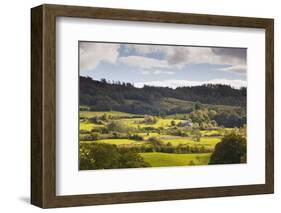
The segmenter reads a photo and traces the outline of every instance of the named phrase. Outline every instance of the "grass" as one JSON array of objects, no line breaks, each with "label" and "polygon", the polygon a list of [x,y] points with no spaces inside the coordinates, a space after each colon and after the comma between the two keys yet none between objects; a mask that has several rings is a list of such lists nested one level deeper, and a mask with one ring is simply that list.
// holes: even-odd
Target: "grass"
[{"label": "grass", "polygon": [[154,124],[140,124],[140,127],[151,127],[158,128],[162,127],[163,128],[171,126],[171,122],[174,121],[175,123],[176,124],[177,124],[183,120],[169,119],[158,119],[158,121]]},{"label": "grass", "polygon": [[101,116],[105,114],[110,115],[114,117],[128,117],[139,116],[134,114],[121,112],[113,111],[101,111],[97,112],[89,111],[80,111],[80,117],[85,117],[90,118],[96,116],[100,117]]},{"label": "grass", "polygon": [[217,130],[202,130],[199,132],[203,135],[201,136],[211,136],[217,134],[218,135],[221,133]]},{"label": "grass", "polygon": [[172,139],[168,139],[162,140],[167,143],[169,142],[173,145],[175,146],[181,144],[186,144],[192,146],[198,145],[199,146],[205,146],[209,148],[214,148],[217,143],[220,142],[221,139],[218,137],[202,137],[200,141],[201,142],[196,142],[189,137],[180,137]]},{"label": "grass", "polygon": [[144,159],[147,162],[153,167],[177,166],[197,165],[207,165],[209,161],[211,154],[212,153],[196,154],[176,154],[160,153],[154,152],[152,153],[140,153],[140,154]]},{"label": "grass", "polygon": [[118,145],[122,145],[135,144],[139,142],[134,140],[128,139],[101,139],[103,140],[98,140],[95,142],[102,143],[113,144]]},{"label": "grass", "polygon": [[90,131],[96,126],[98,126],[93,123],[81,122],[80,123],[80,130],[83,130]]},{"label": "grass", "polygon": [[176,125],[184,120],[168,119],[162,119],[162,118],[157,120],[157,122],[153,124],[149,124],[143,123],[144,119],[145,118],[122,118],[124,119],[120,119],[120,121],[126,122],[127,125],[137,127],[143,128],[146,127],[152,127],[156,129],[162,127],[162,128],[166,128],[170,126],[171,126],[171,122],[174,121]]},{"label": "grass", "polygon": [[221,130],[202,130],[199,132],[203,135],[201,136],[207,136],[220,135],[225,133],[229,133],[229,132],[233,131],[233,128],[224,128],[224,129],[220,131]]},{"label": "grass", "polygon": [[[202,136],[199,142],[194,141],[191,136],[191,130],[184,127],[176,127],[186,133],[187,136],[182,136],[168,135],[170,130],[172,121],[176,124],[180,122],[185,122],[185,114],[175,114],[162,118],[158,117],[157,122],[153,124],[148,124],[144,123],[144,115],[138,115],[127,113],[112,111],[102,112],[80,111],[80,117],[86,118],[90,118],[95,116],[99,117],[105,114],[112,116],[108,121],[102,121],[102,124],[96,124],[87,119],[80,119],[80,130],[90,131],[94,129],[98,129],[100,130],[106,128],[107,124],[113,120],[117,120],[123,123],[127,126],[130,131],[122,134],[136,134],[143,137],[143,141],[139,141],[131,139],[112,139],[112,132],[99,133],[99,140],[93,141],[79,141],[83,144],[92,143],[100,143],[113,144],[119,147],[126,147],[126,148],[142,146],[142,145],[151,146],[148,138],[154,137],[165,143],[170,143],[175,147],[180,144],[184,144],[193,147],[197,146],[200,147],[204,146],[207,150],[207,152],[212,152],[216,144],[221,141],[221,137],[226,132],[234,130],[226,127],[222,130],[201,130],[200,132]],[[176,166],[199,165],[207,165],[210,159],[211,153],[203,153],[181,154],[170,153],[150,152],[139,153],[144,159],[147,162],[153,167]],[[144,129],[141,129],[147,127],[152,127],[155,129],[148,133]],[[164,104],[172,104],[174,100],[169,98]],[[86,132],[84,133],[80,133],[80,136],[92,136]]]},{"label": "grass", "polygon": [[[220,142],[220,138],[216,138],[212,137],[201,138],[201,140],[200,142],[196,142],[191,139],[192,138],[186,137],[178,137],[176,138],[170,139],[166,139],[162,140],[164,143],[168,143],[169,142],[174,146],[181,144],[189,145],[190,147],[199,146],[204,146],[207,148],[209,148],[214,149],[215,145],[219,142]],[[102,143],[112,144],[119,145],[133,145],[150,144],[150,142],[146,141],[140,141],[129,139],[99,139],[101,140],[93,141],[87,141],[87,143],[97,142]],[[153,135],[157,137],[157,133],[150,133],[150,136],[145,136],[144,139],[146,140]]]},{"label": "grass", "polygon": [[137,135],[142,136],[144,140],[147,140],[152,137],[159,137],[160,135],[161,134],[157,133],[152,132],[148,134],[146,133],[137,133]]}]

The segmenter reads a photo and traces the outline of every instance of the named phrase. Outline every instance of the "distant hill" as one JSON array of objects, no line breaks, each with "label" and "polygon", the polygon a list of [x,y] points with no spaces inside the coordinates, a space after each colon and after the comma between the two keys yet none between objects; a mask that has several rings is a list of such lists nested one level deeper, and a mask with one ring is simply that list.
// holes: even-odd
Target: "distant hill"
[{"label": "distant hill", "polygon": [[97,81],[87,77],[80,77],[80,98],[79,96],[80,105],[84,105],[88,106],[93,110],[97,111],[114,110],[124,112],[139,114],[149,114],[156,115],[165,114],[184,113],[191,112],[195,107],[205,106],[209,108],[219,108],[219,110],[226,110],[238,111],[241,115],[241,109],[245,112],[246,104],[246,88],[236,89],[226,85],[208,85],[189,87],[179,87],[175,89],[164,87],[159,87],[145,86],[142,88],[136,88],[131,84],[118,82],[110,83],[105,80]]}]

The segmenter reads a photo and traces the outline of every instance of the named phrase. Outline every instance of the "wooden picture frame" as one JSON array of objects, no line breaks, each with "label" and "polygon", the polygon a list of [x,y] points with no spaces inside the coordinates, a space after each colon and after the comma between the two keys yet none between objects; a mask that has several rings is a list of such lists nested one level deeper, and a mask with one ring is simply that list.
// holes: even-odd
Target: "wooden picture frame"
[{"label": "wooden picture frame", "polygon": [[[158,201],[227,196],[262,194],[273,193],[274,189],[274,30],[274,24],[273,19],[256,18],[193,14],[149,11],[71,6],[55,5],[49,5],[45,4],[31,9],[31,115],[31,204],[44,208],[108,204],[140,202]],[[147,191],[79,195],[59,196],[56,195],[56,39],[56,17],[90,18],[101,19],[135,21],[202,25],[256,28],[265,29],[266,39],[266,74],[266,151],[266,170],[265,184],[200,188]]]}]

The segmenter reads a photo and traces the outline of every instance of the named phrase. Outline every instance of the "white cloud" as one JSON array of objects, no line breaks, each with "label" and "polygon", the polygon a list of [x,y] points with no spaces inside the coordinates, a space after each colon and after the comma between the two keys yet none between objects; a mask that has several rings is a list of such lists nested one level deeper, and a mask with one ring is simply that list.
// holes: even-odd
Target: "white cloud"
[{"label": "white cloud", "polygon": [[170,72],[175,71],[183,67],[186,64],[182,63],[170,64],[167,59],[157,59],[149,57],[141,56],[127,56],[125,57],[121,57],[119,58],[119,62],[134,67],[142,69],[169,69],[172,71]]},{"label": "white cloud", "polygon": [[151,70],[141,70],[141,74],[146,75],[152,74],[157,75],[161,74],[168,75],[172,75],[176,73],[168,70],[153,70],[149,69]]},{"label": "white cloud", "polygon": [[[224,71],[229,71],[242,73],[246,72],[246,49],[222,48],[201,47],[173,46],[139,45],[125,45],[126,50],[131,49],[142,56],[132,56],[122,57],[121,60],[122,62],[131,66],[139,67],[144,68],[179,69],[187,65],[192,64],[207,64],[226,65],[230,66]],[[160,60],[161,59],[153,59],[148,55],[154,53],[161,53],[164,58]],[[239,68],[244,67],[243,70]]]},{"label": "white cloud", "polygon": [[171,47],[162,45],[147,45],[131,44],[124,44],[125,50],[129,50],[127,51],[134,50],[137,54],[144,55],[145,55],[153,53],[161,52],[165,52],[170,51],[168,50],[172,48]]},{"label": "white cloud", "polygon": [[158,81],[138,82],[134,83],[135,86],[140,88],[144,86],[145,85],[161,87],[168,87],[173,88],[191,86],[197,86],[205,84],[220,84],[229,85],[233,87],[234,88],[238,88],[245,87],[247,86],[247,82],[242,80],[238,80],[218,79],[212,79],[214,80],[202,81],[198,81],[178,80],[170,80]]},{"label": "white cloud", "polygon": [[[242,74],[246,74],[246,49],[236,48],[219,48],[203,47],[181,46],[148,45],[126,44],[82,42],[80,45],[80,70],[86,70],[93,69],[97,67],[99,63],[104,62],[115,64],[116,63],[121,63],[135,68],[138,70],[147,70],[146,74],[152,73],[156,74],[161,73],[160,70],[167,74],[172,74],[172,72],[176,72],[189,64],[210,64],[223,65],[228,66],[220,69],[221,71],[234,72]],[[130,55],[120,57],[119,49],[121,45],[124,47],[124,52],[130,53]],[[161,58],[155,58],[150,54],[160,54]]]},{"label": "white cloud", "polygon": [[[127,56],[125,57],[121,57],[117,60],[122,63],[131,66],[141,69],[147,69],[160,68],[164,69],[173,68],[168,63],[166,60],[161,60],[153,58],[141,56]],[[178,66],[173,66],[173,67],[177,67]]]},{"label": "white cloud", "polygon": [[239,73],[245,73],[247,68],[246,65],[235,65],[233,66],[226,67],[224,68],[220,68],[220,70],[225,71],[229,71]]},{"label": "white cloud", "polygon": [[165,70],[155,70],[154,69],[153,74],[157,75],[162,74],[171,75],[176,74],[174,72]]},{"label": "white cloud", "polygon": [[83,70],[93,69],[102,61],[115,64],[119,55],[119,54],[118,50],[120,46],[119,44],[103,43],[82,42],[79,47],[80,55],[80,69]]}]

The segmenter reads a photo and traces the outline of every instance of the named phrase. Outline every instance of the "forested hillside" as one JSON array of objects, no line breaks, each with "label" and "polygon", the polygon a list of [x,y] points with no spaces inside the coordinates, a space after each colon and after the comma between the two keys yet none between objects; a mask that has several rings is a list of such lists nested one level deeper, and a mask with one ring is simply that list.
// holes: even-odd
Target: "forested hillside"
[{"label": "forested hillside", "polygon": [[174,89],[166,87],[158,87],[146,86],[142,88],[135,88],[131,83],[112,82],[108,82],[104,79],[99,82],[88,77],[80,77],[80,106],[86,105],[97,111],[102,110],[113,110],[130,113],[158,115],[165,114],[163,115],[178,113],[187,113],[193,111],[195,107],[206,106],[212,108],[216,108],[221,107],[218,105],[224,105],[222,108],[226,110],[228,109],[233,110],[240,114],[246,106],[246,88],[234,89],[226,85],[207,85],[191,87],[181,87]]}]

